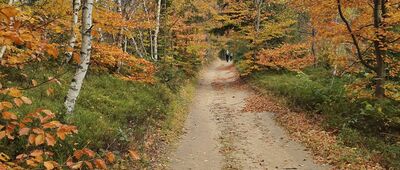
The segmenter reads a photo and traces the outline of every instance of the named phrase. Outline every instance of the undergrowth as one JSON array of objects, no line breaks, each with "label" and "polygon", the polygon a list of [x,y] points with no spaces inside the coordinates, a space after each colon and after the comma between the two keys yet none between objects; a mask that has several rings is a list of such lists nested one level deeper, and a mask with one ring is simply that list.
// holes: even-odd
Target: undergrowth
[{"label": "undergrowth", "polygon": [[387,167],[396,169],[400,168],[400,108],[400,103],[390,100],[356,99],[350,98],[346,93],[345,85],[353,80],[351,77],[345,77],[339,78],[331,76],[329,71],[322,68],[311,68],[299,73],[280,71],[272,71],[253,73],[249,80],[251,84],[263,89],[267,90],[274,95],[284,98],[290,106],[307,111],[311,117],[315,114],[324,116],[324,128],[329,131],[336,132],[341,143],[346,146],[359,148],[364,155],[371,157]]},{"label": "undergrowth", "polygon": [[[122,80],[110,74],[105,74],[100,71],[90,71],[85,80],[84,85],[79,96],[74,114],[68,115],[64,114],[65,110],[63,104],[65,95],[68,89],[68,83],[73,76],[73,68],[61,67],[54,69],[41,65],[24,68],[24,74],[29,75],[29,80],[22,76],[13,75],[13,70],[7,70],[9,74],[0,82],[5,86],[17,85],[23,87],[29,87],[23,92],[34,101],[31,105],[14,109],[13,112],[21,114],[28,114],[32,109],[39,108],[46,108],[52,110],[56,115],[58,120],[75,125],[79,129],[79,133],[68,138],[65,142],[61,142],[59,147],[55,147],[54,151],[54,159],[59,161],[66,160],[66,155],[70,155],[74,152],[72,148],[81,148],[85,147],[90,148],[95,151],[112,150],[121,156],[128,152],[128,150],[133,148],[139,153],[140,159],[133,165],[142,168],[151,166],[152,157],[161,155],[150,155],[154,146],[148,145],[155,145],[153,137],[166,138],[162,140],[173,140],[175,132],[179,132],[185,119],[187,105],[189,104],[191,96],[194,90],[194,76],[186,77],[185,81],[180,80],[179,83],[174,83],[174,89],[169,88],[168,84],[157,81],[152,84],[129,81]],[[12,143],[0,143],[0,150],[10,156],[15,156],[23,147],[17,142]],[[40,83],[55,75],[60,75],[57,79],[58,81],[49,82],[34,88],[29,88],[32,79]],[[68,145],[74,147],[61,147],[61,145]],[[161,132],[162,137],[154,135]]]}]

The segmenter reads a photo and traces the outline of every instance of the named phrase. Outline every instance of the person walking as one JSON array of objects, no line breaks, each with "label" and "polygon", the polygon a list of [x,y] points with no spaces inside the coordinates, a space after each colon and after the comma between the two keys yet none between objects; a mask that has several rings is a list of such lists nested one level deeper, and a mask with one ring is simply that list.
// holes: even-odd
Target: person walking
[{"label": "person walking", "polygon": [[226,57],[226,62],[229,62],[230,61],[229,50],[226,50],[225,59]]}]

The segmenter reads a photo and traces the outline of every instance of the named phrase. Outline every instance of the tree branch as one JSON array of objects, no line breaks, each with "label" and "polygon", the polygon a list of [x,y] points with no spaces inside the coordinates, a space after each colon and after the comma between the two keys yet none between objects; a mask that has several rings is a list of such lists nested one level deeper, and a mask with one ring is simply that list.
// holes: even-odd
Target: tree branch
[{"label": "tree branch", "polygon": [[348,30],[350,34],[357,51],[357,56],[361,63],[366,67],[371,70],[376,71],[375,67],[374,67],[365,61],[362,54],[361,49],[357,40],[356,36],[355,36],[349,23],[345,17],[343,13],[341,4],[341,0],[337,0],[338,11],[341,18],[345,24],[347,29]]}]

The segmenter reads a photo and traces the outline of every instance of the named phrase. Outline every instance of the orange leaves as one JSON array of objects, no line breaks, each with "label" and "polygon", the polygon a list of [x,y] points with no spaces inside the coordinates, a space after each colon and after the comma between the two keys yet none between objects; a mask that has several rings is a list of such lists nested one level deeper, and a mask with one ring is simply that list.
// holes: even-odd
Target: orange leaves
[{"label": "orange leaves", "polygon": [[95,152],[87,148],[83,148],[85,149],[79,150],[74,151],[74,154],[73,154],[76,159],[79,160],[83,157],[82,156],[86,155],[87,156],[90,158],[94,158],[95,156]]},{"label": "orange leaves", "polygon": [[60,127],[63,125],[58,121],[52,121],[44,124],[42,124],[42,126],[44,129],[48,129]]},{"label": "orange leaves", "polygon": [[45,166],[46,170],[52,170],[59,166],[57,162],[53,161],[45,161],[44,164],[44,168]]},{"label": "orange leaves", "polygon": [[105,161],[101,159],[95,159],[94,162],[97,168],[102,169],[107,169],[107,167]]},{"label": "orange leaves", "polygon": [[46,133],[45,136],[45,138],[47,145],[52,146],[54,146],[56,143],[56,138],[52,135],[48,133]]},{"label": "orange leaves", "polygon": [[129,150],[128,153],[129,151],[129,156],[134,160],[140,160],[140,157],[138,153],[134,150]]},{"label": "orange leaves", "polygon": [[153,76],[156,70],[154,65],[150,62],[144,59],[137,58],[127,53],[122,51],[122,49],[115,46],[104,44],[100,44],[94,43],[93,46],[93,57],[92,55],[93,64],[99,67],[109,69],[113,69],[119,66],[121,71],[116,74],[123,79],[144,82],[148,82],[150,83],[154,81]]},{"label": "orange leaves", "polygon": [[111,152],[107,152],[105,156],[107,157],[105,158],[109,161],[107,162],[113,163],[115,160],[115,155]]},{"label": "orange leaves", "polygon": [[53,57],[56,58],[58,57],[58,50],[54,44],[49,44],[46,46],[46,50],[47,54],[48,54]]},{"label": "orange leaves", "polygon": [[17,120],[18,118],[15,113],[10,112],[6,111],[2,113],[2,118],[6,120]]},{"label": "orange leaves", "polygon": [[313,58],[309,53],[308,49],[307,48],[307,44],[285,44],[281,46],[281,47],[273,49],[262,49],[258,55],[258,59],[257,63],[264,66],[271,68],[278,69],[284,68],[290,70],[298,70],[313,64]]},{"label": "orange leaves", "polygon": [[4,19],[8,19],[7,20],[12,17],[16,16],[18,14],[18,10],[15,7],[11,6],[6,6],[8,7],[4,7],[0,9],[0,18]]},{"label": "orange leaves", "polygon": [[[106,161],[97,157],[95,152],[87,148],[84,148],[80,150],[75,150],[73,154],[73,157],[70,157],[67,162],[67,166],[71,168],[72,169],[79,169],[84,167],[84,166],[89,169],[94,169],[94,167],[98,168],[99,169],[107,169]],[[111,152],[107,152],[105,155],[106,160],[110,163],[114,162],[115,160],[115,155]],[[72,161],[75,159],[77,162]]]},{"label": "orange leaves", "polygon": [[26,128],[21,128],[18,133],[20,137],[21,136],[28,135],[31,129],[29,128],[24,127]]}]

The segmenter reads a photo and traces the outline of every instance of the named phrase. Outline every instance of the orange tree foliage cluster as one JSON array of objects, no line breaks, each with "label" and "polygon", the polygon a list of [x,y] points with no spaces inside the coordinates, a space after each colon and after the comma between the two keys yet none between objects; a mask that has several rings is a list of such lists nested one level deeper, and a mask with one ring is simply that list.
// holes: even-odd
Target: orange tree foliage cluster
[{"label": "orange tree foliage cluster", "polygon": [[[337,68],[341,69],[340,72],[356,73],[363,72],[371,72],[375,77],[367,76],[362,80],[351,86],[363,92],[363,97],[371,96],[368,87],[374,84],[376,77],[377,62],[375,56],[378,48],[382,52],[384,70],[385,87],[385,95],[395,100],[399,100],[400,86],[397,82],[400,75],[400,62],[399,58],[400,34],[399,27],[400,21],[399,0],[389,1],[381,1],[377,4],[385,4],[378,8],[380,15],[383,8],[384,14],[379,18],[380,24],[374,26],[374,7],[372,2],[359,0],[349,1],[327,1],[319,0],[315,1],[305,0],[297,0],[290,4],[293,8],[300,12],[306,12],[310,18],[309,23],[311,28],[316,29],[316,39],[317,49],[326,49],[328,45],[334,48],[328,51],[328,60]],[[346,25],[338,15],[338,5],[340,4],[344,16],[352,30],[350,33]],[[360,51],[358,51],[352,39],[351,34],[353,34],[360,47]],[[376,41],[379,47],[373,46]],[[362,55],[362,59],[358,58],[359,53]]]},{"label": "orange tree foliage cluster", "polygon": [[[345,74],[360,75],[366,73],[366,77],[359,76],[362,86],[358,83],[357,87],[371,95],[377,85],[377,81],[384,79],[385,96],[399,101],[400,91],[399,79],[400,73],[400,62],[399,58],[400,32],[399,28],[400,18],[399,1],[375,1],[379,4],[386,3],[379,7],[378,15],[385,13],[379,17],[380,23],[374,27],[374,10],[373,2],[360,0],[344,1],[333,0],[329,1],[322,0],[266,1],[261,0],[245,1],[224,0],[219,3],[219,15],[215,18],[218,23],[215,29],[222,30],[223,34],[235,40],[247,43],[246,54],[241,54],[235,45],[230,45],[229,49],[242,57],[238,65],[246,75],[256,69],[271,68],[275,64],[279,64],[274,68],[282,68],[290,70],[297,70],[313,64],[328,64],[335,76],[341,76]],[[339,14],[338,3],[339,1],[345,18],[348,22],[352,32],[350,33],[345,23]],[[377,50],[382,52],[383,64],[378,64]],[[384,67],[383,75],[378,75],[378,69]],[[351,35],[354,35],[358,43],[358,50]],[[300,56],[291,56],[287,53],[295,54],[297,49]],[[299,43],[304,44],[304,48],[297,48]],[[284,50],[290,50],[287,52],[278,52]]]},{"label": "orange tree foliage cluster", "polygon": [[312,64],[314,59],[309,53],[309,51],[308,44],[285,44],[278,48],[268,49],[262,49],[257,55],[258,59],[257,64],[268,67],[274,69],[287,69],[295,71],[298,71]]}]

